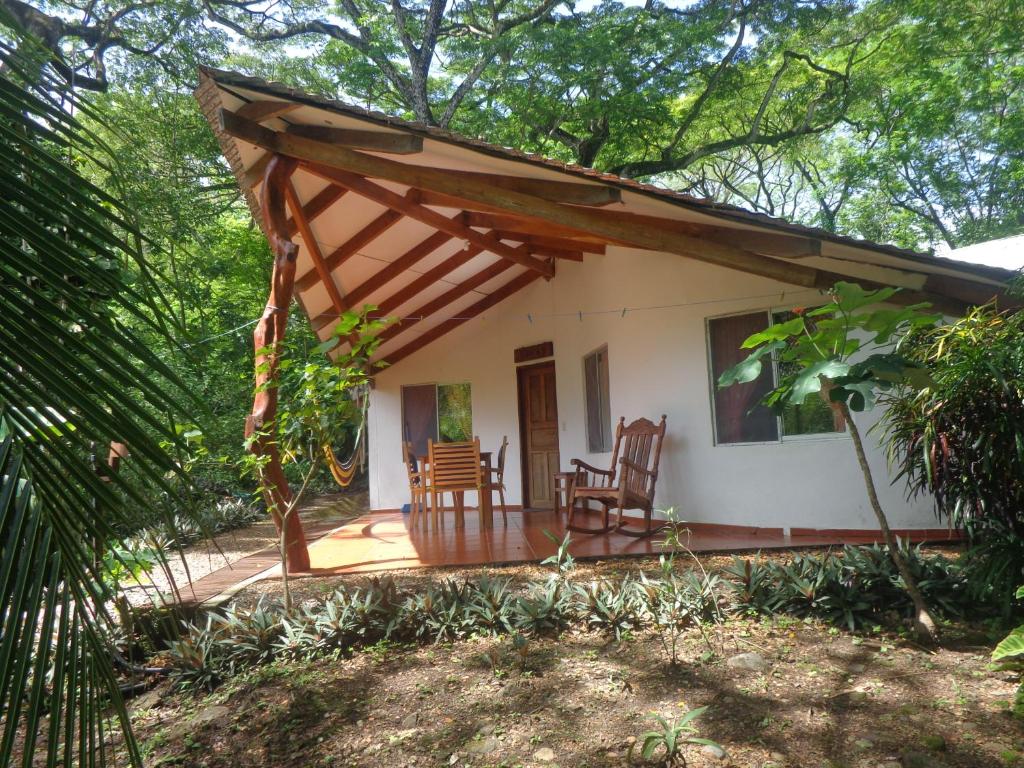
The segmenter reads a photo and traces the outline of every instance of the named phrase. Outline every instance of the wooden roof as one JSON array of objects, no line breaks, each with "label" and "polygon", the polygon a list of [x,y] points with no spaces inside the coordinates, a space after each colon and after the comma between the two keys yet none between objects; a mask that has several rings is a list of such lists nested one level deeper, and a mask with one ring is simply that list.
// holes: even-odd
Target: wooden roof
[{"label": "wooden roof", "polygon": [[954,314],[1003,294],[1001,288],[1011,273],[839,236],[575,166],[567,165],[379,114],[232,73],[202,69],[196,95],[258,221],[258,191],[269,158],[277,152],[300,161],[285,189],[292,235],[299,247],[296,293],[318,336],[328,338],[340,313],[369,303],[401,321],[385,332],[378,358],[393,364],[537,280],[553,277],[560,260],[583,261],[613,245],[672,253],[804,287],[829,288],[837,279],[902,286],[901,301],[926,300]]}]

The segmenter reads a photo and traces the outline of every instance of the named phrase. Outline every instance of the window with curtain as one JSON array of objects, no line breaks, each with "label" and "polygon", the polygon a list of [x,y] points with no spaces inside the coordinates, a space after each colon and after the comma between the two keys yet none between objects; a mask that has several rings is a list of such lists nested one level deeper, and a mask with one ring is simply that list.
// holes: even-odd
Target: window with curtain
[{"label": "window with curtain", "polygon": [[584,357],[584,387],[588,448],[590,453],[600,453],[612,451],[611,421],[609,395],[609,373],[607,347],[603,347]]},{"label": "window with curtain", "polygon": [[766,310],[743,314],[708,319],[707,328],[716,444],[776,442],[783,438],[832,433],[843,430],[831,409],[818,397],[808,397],[803,404],[788,406],[781,417],[760,402],[765,395],[776,387],[780,376],[787,374],[773,362],[763,365],[760,376],[754,381],[721,389],[717,385],[718,378],[726,370],[742,360],[750,353],[740,347],[748,336],[766,329],[770,321],[779,322],[789,319],[788,313],[771,313]]},{"label": "window with curtain", "polygon": [[472,439],[472,422],[471,387],[469,383],[431,384],[402,386],[402,423],[403,439],[412,443],[414,455],[424,455],[427,451],[427,441],[459,442]]}]

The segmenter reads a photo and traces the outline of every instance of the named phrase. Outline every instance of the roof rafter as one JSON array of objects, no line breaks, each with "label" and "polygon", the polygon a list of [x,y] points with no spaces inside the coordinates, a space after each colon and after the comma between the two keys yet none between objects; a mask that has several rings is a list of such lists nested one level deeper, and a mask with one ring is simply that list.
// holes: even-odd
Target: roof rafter
[{"label": "roof rafter", "polygon": [[383,315],[389,314],[406,302],[414,298],[423,291],[454,270],[465,264],[484,250],[475,246],[471,246],[458,252],[438,265],[419,276],[410,283],[380,303],[379,312]]},{"label": "roof rafter", "polygon": [[395,211],[459,238],[534,270],[546,277],[553,276],[553,269],[550,264],[532,257],[527,253],[502,243],[495,235],[485,235],[424,206],[416,202],[415,189],[410,197],[406,197],[372,182],[362,176],[314,163],[304,166],[306,170],[334,182]]},{"label": "roof rafter", "polygon": [[536,273],[528,270],[500,288],[489,294],[478,302],[459,312],[459,316],[445,320],[393,352],[384,354],[378,362],[385,362],[392,365],[417,351],[507,298],[541,277]]},{"label": "roof rafter", "polygon": [[321,125],[289,124],[286,133],[327,144],[392,154],[413,154],[421,152],[423,147],[423,137],[402,133],[338,128]]},{"label": "roof rafter", "polygon": [[257,122],[265,122],[296,110],[302,107],[300,103],[276,100],[259,100],[246,103],[236,110],[236,115]]},{"label": "roof rafter", "polygon": [[512,262],[503,259],[499,259],[476,273],[462,282],[457,284],[434,299],[427,302],[411,312],[409,317],[403,318],[383,331],[379,336],[382,342],[386,341],[409,330],[419,323],[440,311],[458,299],[488,282],[514,266]]},{"label": "roof rafter", "polygon": [[350,307],[341,294],[326,264],[318,243],[310,228],[309,223],[304,214],[303,207],[292,182],[288,180],[285,184],[285,195],[288,205],[291,209],[293,218],[304,245],[314,265],[314,269],[324,286],[332,305],[339,315]]},{"label": "roof rafter", "polygon": [[[302,206],[303,215],[307,223],[311,222],[347,193],[348,190],[329,184],[312,198],[309,202]],[[288,231],[291,236],[299,231],[295,218],[290,218],[288,222]]]},{"label": "roof rafter", "polygon": [[[354,307],[377,290],[406,271],[428,255],[453,239],[452,235],[442,232],[434,233],[376,272],[359,285],[348,292],[347,299]],[[314,330],[318,331],[333,320],[336,316],[326,313],[312,319]]]},{"label": "roof rafter", "polygon": [[[339,246],[324,260],[328,270],[333,271],[343,264],[360,250],[396,223],[402,218],[402,214],[392,209],[387,209],[364,227]],[[305,274],[296,280],[296,287],[300,290],[305,291],[314,286],[319,278],[317,271],[313,270]]]}]

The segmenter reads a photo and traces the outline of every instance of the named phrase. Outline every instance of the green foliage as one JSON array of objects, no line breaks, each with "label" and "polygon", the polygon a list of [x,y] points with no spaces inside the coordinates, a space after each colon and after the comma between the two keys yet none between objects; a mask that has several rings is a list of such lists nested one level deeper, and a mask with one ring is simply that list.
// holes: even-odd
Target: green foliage
[{"label": "green foliage", "polygon": [[572,601],[573,591],[571,586],[564,580],[552,575],[546,582],[531,585],[527,593],[516,600],[513,615],[514,626],[521,632],[544,636],[549,635],[557,636],[569,627],[573,611]]},{"label": "green foliage", "polygon": [[659,578],[651,578],[641,572],[640,589],[640,611],[655,631],[673,667],[679,665],[679,644],[686,631],[693,628],[700,630],[704,623],[718,618],[719,613],[718,600],[719,577],[702,575],[689,570],[681,574],[676,571],[673,558],[662,556],[660,561],[661,570]]},{"label": "green foliage", "polygon": [[[30,762],[89,764],[110,760],[111,733],[117,731],[121,759],[142,764],[111,662],[111,642],[118,636],[107,608],[118,582],[141,569],[143,556],[120,541],[119,533],[136,525],[135,508],[172,489],[168,476],[181,475],[165,445],[179,445],[172,423],[195,404],[146,338],[167,338],[167,326],[154,318],[161,300],[149,274],[150,264],[120,200],[85,179],[73,159],[82,155],[101,163],[109,159],[108,148],[66,110],[97,117],[87,104],[65,91],[32,41],[16,28],[7,12],[0,9],[0,208],[0,239],[6,255],[0,262],[0,301],[5,315],[0,337],[0,532],[0,637],[0,686],[5,727],[0,735],[0,765],[12,765],[16,748]],[[104,478],[90,460],[114,441],[131,445],[133,472]],[[107,545],[105,562],[96,549]]]},{"label": "green foliage", "polygon": [[967,528],[974,545],[968,556],[978,588],[993,591],[1009,607],[1015,587],[1024,579],[1024,361],[1024,313],[998,313],[990,307],[981,307],[950,323],[913,334],[902,347],[902,353],[933,372],[930,383],[920,390],[898,391],[887,398],[882,427],[891,463],[897,468],[897,478],[905,478],[910,496],[927,494],[934,500],[936,512],[957,527]]},{"label": "green foliage", "polygon": [[722,748],[714,741],[696,736],[697,730],[693,722],[707,711],[707,706],[689,710],[680,718],[673,722],[655,713],[650,714],[658,727],[643,734],[639,741],[641,756],[644,760],[652,760],[661,751],[658,763],[666,767],[677,766],[685,768],[687,762],[683,753],[683,748],[690,745],[701,745]]},{"label": "green foliage", "polygon": [[[993,661],[998,662],[1005,668],[1011,668],[1019,672],[1024,665],[1024,624],[1016,627],[997,645],[992,654]],[[1015,698],[1014,713],[1018,718],[1024,718],[1024,681],[1018,687]],[[1017,588],[1015,595],[1016,600],[1024,599],[1024,585]]]},{"label": "green foliage", "polygon": [[924,314],[925,303],[898,308],[867,309],[891,299],[899,290],[892,288],[865,291],[859,285],[840,281],[831,290],[829,303],[811,310],[795,309],[793,319],[777,323],[745,340],[741,348],[753,350],[748,357],[722,374],[717,384],[722,388],[755,380],[760,374],[765,358],[778,360],[783,375],[777,388],[767,395],[764,402],[780,412],[792,404],[800,405],[808,395],[819,395],[831,403],[843,403],[856,412],[873,407],[878,393],[899,385],[921,388],[930,382],[927,370],[922,364],[889,349],[908,332],[933,325],[940,316]]},{"label": "green foliage", "polygon": [[[815,617],[847,628],[852,631],[886,623],[888,615],[910,618],[915,610],[886,546],[873,545],[857,547],[847,546],[838,554],[830,552],[823,555],[795,555],[789,564],[772,560],[736,558],[725,571],[738,608],[767,614],[788,613],[802,617]],[[927,601],[947,617],[983,616],[991,612],[991,604],[979,603],[968,589],[968,578],[959,565],[939,555],[924,557],[919,548],[905,547],[902,554]]]},{"label": "green foliage", "polygon": [[579,614],[586,626],[592,629],[612,634],[618,640],[624,634],[638,629],[642,622],[642,594],[635,581],[628,577],[620,581],[600,580],[576,587]]},{"label": "green foliage", "polygon": [[469,383],[438,385],[437,390],[438,432],[440,441],[452,442],[473,440],[472,417],[471,388]]},{"label": "green foliage", "polygon": [[571,544],[571,536],[568,531],[560,541],[552,532],[545,529],[543,533],[549,540],[556,544],[557,548],[555,553],[541,561],[541,565],[549,565],[554,566],[558,574],[564,577],[569,576],[575,568],[575,561],[569,549]]}]

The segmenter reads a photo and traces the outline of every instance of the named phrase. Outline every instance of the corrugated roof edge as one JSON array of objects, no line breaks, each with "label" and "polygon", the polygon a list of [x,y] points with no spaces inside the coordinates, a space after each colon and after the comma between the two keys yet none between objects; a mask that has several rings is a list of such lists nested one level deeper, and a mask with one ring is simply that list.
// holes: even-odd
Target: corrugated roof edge
[{"label": "corrugated roof edge", "polygon": [[235,86],[261,92],[274,97],[301,102],[316,108],[325,109],[382,126],[410,132],[472,150],[509,160],[527,163],[612,185],[624,190],[639,193],[714,216],[746,224],[784,231],[788,233],[868,250],[941,268],[953,269],[985,278],[1004,282],[1015,275],[1014,271],[945,258],[938,259],[931,254],[837,234],[821,229],[798,224],[728,204],[719,203],[608,173],[463,136],[441,128],[407,120],[324,97],[314,95],[282,83],[271,82],[239,73],[206,66],[199,66],[200,80],[205,76],[223,87]]}]

